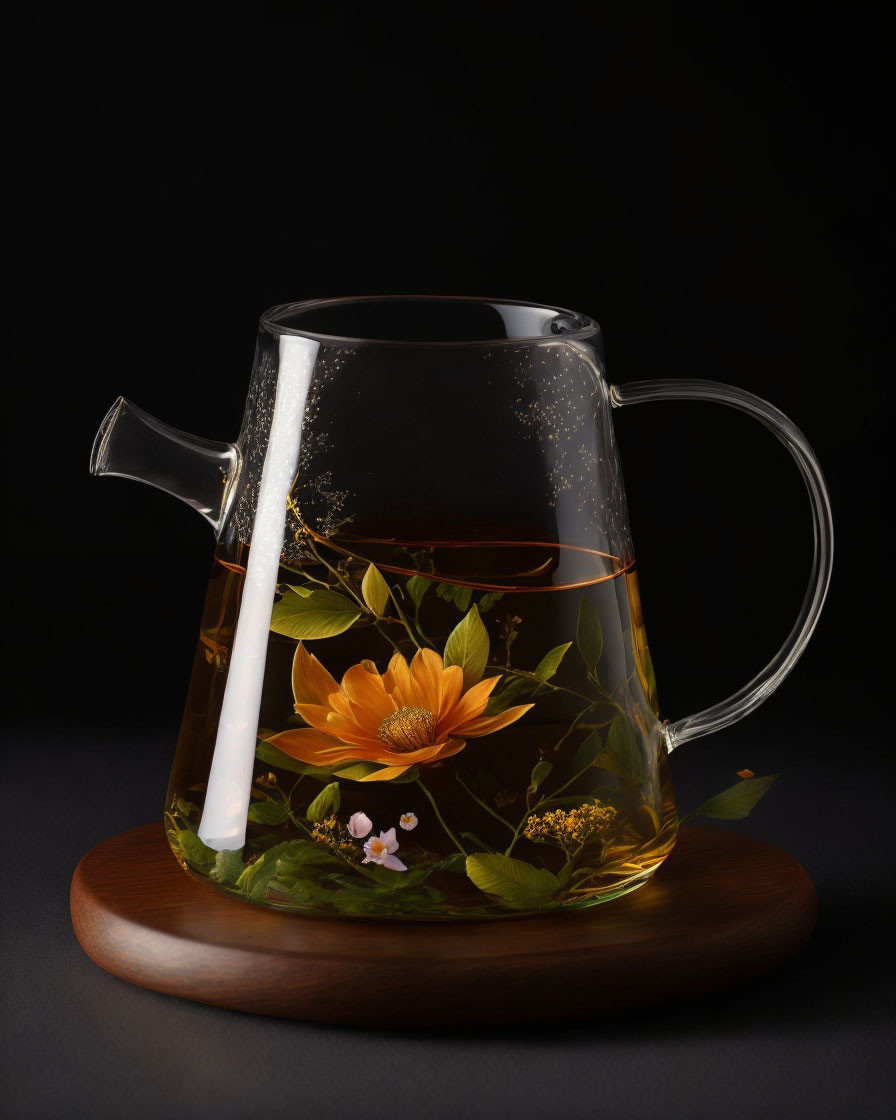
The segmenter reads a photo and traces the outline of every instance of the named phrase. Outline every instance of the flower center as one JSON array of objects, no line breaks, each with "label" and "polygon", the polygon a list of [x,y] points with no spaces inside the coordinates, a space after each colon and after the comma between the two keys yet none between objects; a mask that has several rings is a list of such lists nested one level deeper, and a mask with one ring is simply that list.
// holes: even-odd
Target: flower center
[{"label": "flower center", "polygon": [[431,745],[436,727],[435,716],[427,709],[419,707],[409,707],[405,706],[385,718],[379,725],[377,733],[379,738],[397,752],[406,753]]}]

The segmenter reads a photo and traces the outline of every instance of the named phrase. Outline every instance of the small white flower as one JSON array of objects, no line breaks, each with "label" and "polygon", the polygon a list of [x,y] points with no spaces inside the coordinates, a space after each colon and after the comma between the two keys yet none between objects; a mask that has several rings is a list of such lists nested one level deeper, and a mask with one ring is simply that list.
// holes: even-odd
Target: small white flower
[{"label": "small white flower", "polygon": [[356,812],[350,818],[348,824],[348,830],[352,836],[359,839],[367,836],[370,832],[373,826],[371,819],[363,812]]},{"label": "small white flower", "polygon": [[399,823],[401,828],[409,831],[417,827],[418,823],[418,819],[415,813],[411,812],[408,812],[401,815]]},{"label": "small white flower", "polygon": [[364,863],[374,863],[398,871],[406,871],[406,866],[393,854],[399,847],[396,837],[395,829],[391,828],[388,832],[381,832],[379,837],[371,837],[364,845],[365,858]]}]

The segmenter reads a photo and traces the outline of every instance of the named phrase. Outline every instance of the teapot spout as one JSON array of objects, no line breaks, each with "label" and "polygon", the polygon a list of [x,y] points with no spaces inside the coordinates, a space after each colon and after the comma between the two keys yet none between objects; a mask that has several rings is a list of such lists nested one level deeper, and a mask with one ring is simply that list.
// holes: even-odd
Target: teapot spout
[{"label": "teapot spout", "polygon": [[236,445],[199,438],[165,425],[123,397],[119,397],[103,419],[96,436],[90,458],[90,473],[98,476],[109,475],[130,478],[158,488],[178,498],[198,511],[214,528],[216,535],[220,534],[239,472],[240,458]]}]

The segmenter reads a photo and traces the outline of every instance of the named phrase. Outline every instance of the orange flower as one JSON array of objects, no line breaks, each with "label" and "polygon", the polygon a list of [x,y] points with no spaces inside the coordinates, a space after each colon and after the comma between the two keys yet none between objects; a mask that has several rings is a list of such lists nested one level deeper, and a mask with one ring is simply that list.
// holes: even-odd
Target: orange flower
[{"label": "orange flower", "polygon": [[268,741],[286,754],[308,764],[326,767],[349,761],[372,761],[384,767],[361,780],[370,781],[395,779],[412,766],[434,763],[462,751],[466,738],[483,737],[518,720],[532,705],[518,705],[496,716],[483,716],[490,695],[501,676],[485,679],[465,690],[460,666],[445,667],[441,656],[431,649],[418,650],[410,664],[397,652],[382,675],[368,659],[347,670],[340,685],[301,642],[295,654],[292,679],[296,711],[310,726],[273,734]]}]

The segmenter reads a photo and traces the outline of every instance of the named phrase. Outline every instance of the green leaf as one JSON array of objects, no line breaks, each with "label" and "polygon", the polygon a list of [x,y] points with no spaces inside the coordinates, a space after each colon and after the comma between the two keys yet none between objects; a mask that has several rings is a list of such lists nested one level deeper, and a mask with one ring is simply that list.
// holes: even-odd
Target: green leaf
[{"label": "green leaf", "polygon": [[224,850],[217,853],[215,864],[209,872],[209,877],[220,884],[230,886],[234,885],[244,870],[244,866],[240,852],[235,850]]},{"label": "green leaf", "polygon": [[534,765],[530,777],[530,783],[527,792],[534,794],[553,769],[553,765],[545,760],[541,760]]},{"label": "green leaf", "polygon": [[467,875],[482,892],[494,896],[511,909],[522,910],[538,908],[550,900],[561,887],[556,876],[546,869],[537,869],[527,862],[499,854],[476,853],[467,857],[466,864]]},{"label": "green leaf", "polygon": [[472,595],[472,587],[455,587],[454,592],[454,600],[455,604],[461,612],[467,611],[469,607]]},{"label": "green leaf", "polygon": [[571,642],[555,647],[543,657],[534,671],[534,675],[539,680],[545,682],[551,679],[556,673],[565,654],[572,644]]},{"label": "green leaf", "polygon": [[703,803],[685,817],[682,821],[699,816],[716,819],[736,820],[746,818],[758,802],[768,791],[780,774],[776,773],[771,775],[740,780],[737,784],[721,792]]},{"label": "green leaf", "polygon": [[177,810],[186,821],[199,813],[199,808],[193,803],[183,798],[178,797],[175,802]]},{"label": "green leaf", "polygon": [[327,891],[311,880],[288,876],[284,879],[277,877],[267,882],[266,897],[278,901],[288,902],[294,905],[327,905],[332,897],[333,892]]},{"label": "green leaf", "polygon": [[248,821],[274,826],[282,824],[287,820],[288,814],[282,806],[269,801],[259,801],[250,805],[247,813]]},{"label": "green leaf", "polygon": [[636,784],[641,784],[645,779],[644,763],[636,734],[629,721],[624,715],[618,714],[610,725],[605,748],[596,758],[596,765]]},{"label": "green leaf", "polygon": [[270,628],[275,632],[297,640],[310,640],[331,637],[347,631],[361,615],[360,609],[343,595],[328,589],[315,589],[306,598],[289,591],[282,599],[273,606]]},{"label": "green leaf", "polygon": [[461,612],[465,612],[469,607],[472,595],[472,587],[443,583],[437,583],[437,592],[438,596],[447,602],[453,602]]},{"label": "green leaf", "polygon": [[567,862],[559,871],[557,877],[561,887],[566,887],[570,880],[573,870],[573,866],[571,862]]},{"label": "green leaf", "polygon": [[388,785],[406,784],[414,782],[418,780],[420,772],[418,766],[412,766],[403,774],[389,780]]},{"label": "green leaf", "polygon": [[299,873],[312,866],[345,868],[345,864],[343,860],[327,849],[306,840],[294,841],[292,847],[287,851],[281,854],[277,862],[276,870],[277,878],[286,882],[291,878],[301,878]]},{"label": "green leaf", "polygon": [[341,768],[333,771],[333,776],[353,781],[361,781],[369,775],[382,768],[381,764],[367,761],[360,761],[347,765],[339,764]]},{"label": "green leaf", "polygon": [[398,914],[423,914],[437,907],[438,903],[446,896],[423,887],[423,891],[407,892],[396,892],[352,891],[346,890],[335,892],[330,896],[332,906],[341,913],[364,914],[385,917]]},{"label": "green leaf", "polygon": [[433,582],[420,575],[415,575],[408,580],[406,586],[406,591],[414,604],[415,608],[419,608],[421,601]]},{"label": "green leaf", "polygon": [[474,605],[450,634],[446,643],[444,653],[444,667],[455,665],[461,666],[463,674],[463,686],[466,690],[478,682],[481,678],[487,663],[490,645],[488,634],[479,616],[478,608]]},{"label": "green leaf", "polygon": [[315,589],[311,587],[298,585],[291,585],[287,584],[286,586],[292,591],[303,598],[308,598]]},{"label": "green leaf", "polygon": [[381,886],[389,890],[406,890],[417,886],[427,878],[431,871],[431,867],[426,867],[407,870],[403,872],[372,864],[368,868],[374,880]]},{"label": "green leaf", "polygon": [[270,848],[253,863],[245,867],[235,884],[238,889],[244,892],[251,901],[264,901],[268,883],[275,877],[279,858],[285,853],[292,850],[297,841],[285,841]]},{"label": "green leaf", "polygon": [[[330,767],[318,767],[303,763],[290,757],[270,743],[260,739],[256,745],[256,758],[267,765],[310,777],[316,780],[327,782],[334,777],[344,778],[348,780],[359,781],[383,767],[379,764],[363,760],[355,763],[341,761]],[[399,777],[391,779],[389,784],[402,784],[415,781],[419,775],[419,768],[414,766]]]},{"label": "green leaf", "polygon": [[171,828],[168,833],[173,848],[176,854],[196,870],[207,874],[215,864],[218,854],[216,850],[207,847],[196,834],[188,829],[179,830]]},{"label": "green leaf", "polygon": [[330,768],[323,768],[303,763],[287,755],[272,744],[263,740],[258,740],[256,744],[256,758],[265,764],[299,774],[309,776],[321,780],[325,780],[329,778],[332,772]]},{"label": "green leaf", "polygon": [[531,687],[531,682],[524,678],[519,677],[511,679],[508,685],[500,691],[491,695],[484,714],[489,716],[501,714],[514,704],[519,695]]},{"label": "green leaf", "polygon": [[592,765],[601,753],[603,746],[601,738],[597,731],[592,731],[580,745],[572,761],[571,767],[574,773],[579,773]]},{"label": "green leaf", "polygon": [[602,652],[603,644],[603,638],[601,626],[597,611],[593,604],[585,595],[580,598],[576,632],[576,642],[580,653],[587,667],[595,672]]},{"label": "green leaf", "polygon": [[453,873],[466,874],[466,857],[460,853],[455,854],[445,858],[433,865],[435,869]]},{"label": "green leaf", "polygon": [[338,782],[331,782],[323,788],[311,803],[306,811],[306,817],[309,821],[317,822],[329,815],[338,811],[341,800],[340,791]]},{"label": "green leaf", "polygon": [[479,598],[478,607],[481,615],[487,613],[503,596],[503,592],[488,592]]},{"label": "green leaf", "polygon": [[251,837],[246,840],[249,847],[256,851],[263,851],[269,848],[273,845],[278,842],[278,838],[272,833],[267,833],[259,836]]},{"label": "green leaf", "polygon": [[370,563],[362,581],[361,591],[366,604],[378,617],[382,617],[390,598],[389,588],[384,578],[374,564]]},{"label": "green leaf", "polygon": [[[351,781],[361,781],[377,771],[383,769],[382,765],[367,761],[361,761],[346,765],[342,763],[338,764],[340,768],[332,771],[332,776]],[[404,774],[389,780],[388,785],[409,783],[416,780],[419,775],[419,768],[415,766],[410,768]]]}]

